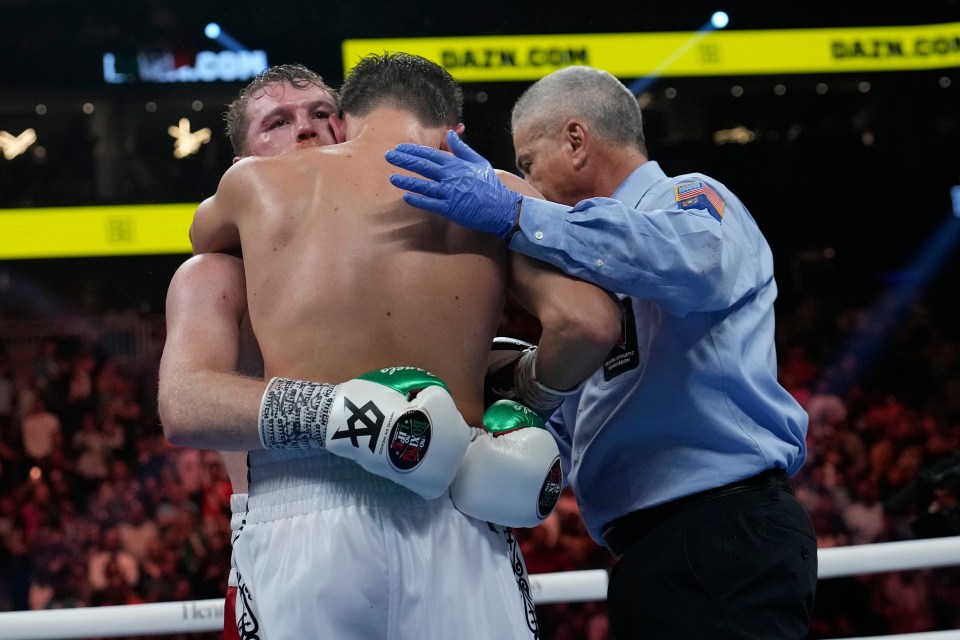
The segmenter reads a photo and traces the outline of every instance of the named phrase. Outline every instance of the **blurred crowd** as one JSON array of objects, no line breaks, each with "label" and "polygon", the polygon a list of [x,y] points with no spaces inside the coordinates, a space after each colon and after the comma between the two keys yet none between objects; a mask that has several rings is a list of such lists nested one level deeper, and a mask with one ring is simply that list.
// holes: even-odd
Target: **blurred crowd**
[{"label": "blurred crowd", "polygon": [[[104,351],[94,337],[52,337],[42,340],[6,340],[0,344],[0,611],[78,607],[219,598],[225,594],[230,552],[230,485],[218,453],[170,446],[164,438],[156,415],[156,354],[120,359]],[[810,413],[809,459],[793,482],[817,529],[820,548],[960,534],[956,491],[960,481],[960,344],[951,326],[922,304],[915,304],[887,334],[868,308],[836,312],[812,300],[779,318],[780,379]],[[960,628],[960,569],[941,568],[820,580],[811,639]],[[531,574],[611,567],[612,557],[585,534],[574,497],[566,490],[555,513],[541,527],[517,531]],[[545,640],[605,640],[608,636],[603,601],[538,606]],[[501,333],[535,340],[536,325],[509,307]],[[191,634],[190,638],[217,638],[220,634]]]}]

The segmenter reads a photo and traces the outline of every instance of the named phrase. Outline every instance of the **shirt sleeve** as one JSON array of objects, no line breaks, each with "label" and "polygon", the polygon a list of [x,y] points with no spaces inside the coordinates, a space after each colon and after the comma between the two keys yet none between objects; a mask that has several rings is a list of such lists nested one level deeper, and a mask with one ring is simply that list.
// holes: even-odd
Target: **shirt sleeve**
[{"label": "shirt sleeve", "polygon": [[641,211],[612,198],[591,198],[571,207],[525,196],[522,205],[518,232],[511,238],[510,249],[549,263],[568,273],[611,291],[657,302],[667,311],[679,316],[698,311],[709,311],[729,307],[745,290],[737,285],[744,252],[736,220],[718,220],[705,209],[681,209],[664,197],[654,204],[663,208]]}]

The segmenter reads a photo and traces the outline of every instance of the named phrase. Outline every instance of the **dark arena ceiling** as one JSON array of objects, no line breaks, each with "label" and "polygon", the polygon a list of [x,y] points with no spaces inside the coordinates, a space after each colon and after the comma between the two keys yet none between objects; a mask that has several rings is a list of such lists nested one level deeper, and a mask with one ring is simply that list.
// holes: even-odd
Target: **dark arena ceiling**
[{"label": "dark arena ceiling", "polygon": [[[781,73],[650,78],[640,96],[650,153],[670,174],[700,170],[732,187],[751,209],[784,265],[782,289],[790,290],[789,270],[817,269],[825,250],[845,267],[840,271],[872,283],[901,268],[951,212],[950,186],[960,185],[960,59],[959,1],[879,3],[866,12],[819,0],[794,4],[766,1],[655,3],[555,3],[481,2],[405,3],[399,2],[333,3],[250,0],[215,2],[169,0],[69,2],[58,0],[0,0],[0,130],[15,136],[33,128],[37,141],[17,158],[0,158],[0,208],[197,202],[212,193],[233,155],[222,133],[222,110],[246,82],[213,77],[187,82],[122,81],[141,55],[183,64],[226,49],[204,33],[211,21],[246,49],[262,52],[269,64],[296,62],[312,67],[336,86],[343,78],[342,42],[347,39],[524,35],[695,32],[719,9],[730,15],[729,31],[817,29],[955,24],[942,46],[954,66],[889,71]],[[530,81],[493,80],[464,83],[466,139],[498,167],[514,168],[508,127],[510,106]],[[193,129],[210,128],[212,136],[195,155],[176,160],[168,129],[187,116]],[[839,52],[871,59],[890,53],[891,44],[866,40]],[[639,78],[621,77],[628,86]]]}]

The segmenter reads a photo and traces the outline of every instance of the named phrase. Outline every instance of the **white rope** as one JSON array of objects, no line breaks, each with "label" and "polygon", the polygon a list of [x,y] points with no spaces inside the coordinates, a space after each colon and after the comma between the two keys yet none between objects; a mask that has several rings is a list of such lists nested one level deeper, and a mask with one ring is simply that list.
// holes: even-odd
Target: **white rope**
[{"label": "white rope", "polygon": [[827,578],[912,569],[960,565],[960,536],[952,537],[894,542],[818,549],[819,568],[818,577],[822,579]]},{"label": "white rope", "polygon": [[22,611],[0,614],[0,637],[4,640],[48,640],[77,638],[135,636],[223,630],[224,599],[190,601],[36,611]]},{"label": "white rope", "polygon": [[[0,613],[0,640],[59,640],[68,638],[155,635],[222,630],[223,621],[223,599],[53,610]],[[820,579],[891,571],[960,565],[960,536],[945,538],[820,549],[818,555]],[[605,600],[608,576],[605,570],[579,571],[539,574],[530,576],[530,593],[537,604]],[[960,630],[856,639],[864,640],[960,640]]]},{"label": "white rope", "polygon": [[[178,602],[0,613],[0,640],[52,640],[83,637],[113,637],[211,631],[223,630],[223,599]],[[536,604],[545,604],[605,599],[608,576],[606,570],[584,570],[569,572],[545,573],[530,576],[530,593]]]},{"label": "white rope", "polygon": [[553,573],[545,573],[530,576],[531,588],[531,596],[536,604],[550,604],[562,602],[576,602],[605,599],[608,581],[608,572],[604,570],[582,570]]},{"label": "white rope", "polygon": [[960,640],[960,630],[949,630],[945,631],[940,631],[890,635],[853,638],[844,638],[835,640]]}]

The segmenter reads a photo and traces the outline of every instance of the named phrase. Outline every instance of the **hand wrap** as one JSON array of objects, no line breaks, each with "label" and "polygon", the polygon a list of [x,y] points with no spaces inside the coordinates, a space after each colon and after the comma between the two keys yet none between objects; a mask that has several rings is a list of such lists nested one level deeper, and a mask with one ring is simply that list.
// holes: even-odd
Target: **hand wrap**
[{"label": "hand wrap", "polygon": [[410,367],[395,367],[372,372],[338,385],[280,378],[271,379],[262,398],[258,425],[263,448],[326,449],[330,452],[353,460],[372,473],[390,479],[428,499],[437,497],[446,491],[455,475],[475,431],[464,422],[443,382],[428,372]]}]

